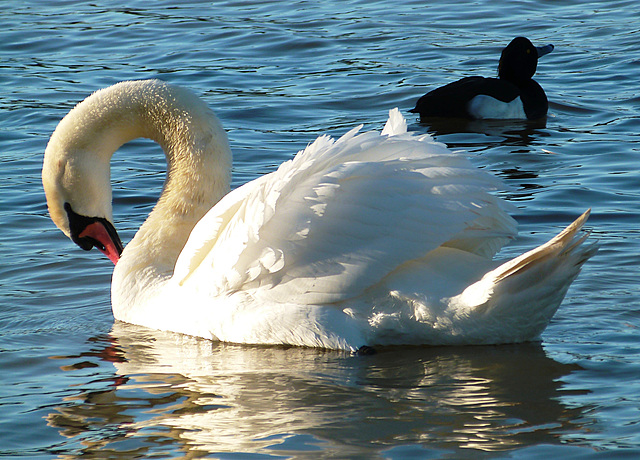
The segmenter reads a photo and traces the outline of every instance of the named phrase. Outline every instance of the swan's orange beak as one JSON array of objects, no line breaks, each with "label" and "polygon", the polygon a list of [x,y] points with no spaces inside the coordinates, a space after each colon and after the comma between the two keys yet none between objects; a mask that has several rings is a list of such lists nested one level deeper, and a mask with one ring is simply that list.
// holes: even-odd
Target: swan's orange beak
[{"label": "swan's orange beak", "polygon": [[80,238],[86,238],[93,241],[92,242],[96,248],[97,248],[111,260],[116,265],[122,252],[122,244],[117,237],[115,242],[110,233],[100,221],[93,222],[94,223],[87,225],[83,231],[79,235]]},{"label": "swan's orange beak", "polygon": [[67,213],[69,226],[68,228],[70,238],[83,249],[88,251],[95,247],[108,257],[115,265],[118,261],[123,250],[123,246],[119,236],[112,223],[107,219],[103,217],[87,217],[79,214],[74,211],[69,203],[65,203],[64,208]]}]

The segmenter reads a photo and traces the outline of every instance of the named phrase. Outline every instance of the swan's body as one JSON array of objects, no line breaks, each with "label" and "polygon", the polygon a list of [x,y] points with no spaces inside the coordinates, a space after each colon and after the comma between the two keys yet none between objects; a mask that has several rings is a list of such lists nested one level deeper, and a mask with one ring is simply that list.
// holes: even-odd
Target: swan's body
[{"label": "swan's body", "polygon": [[[52,220],[85,250],[97,246],[116,263],[111,289],[114,318],[135,324],[229,342],[260,344],[285,344],[354,350],[366,345],[393,344],[487,344],[535,340],[546,327],[585,260],[595,251],[593,247],[584,247],[579,232],[587,213],[548,243],[502,265],[491,260],[502,245],[515,235],[515,222],[505,211],[503,202],[489,194],[500,182],[426,136],[408,135],[405,120],[394,109],[382,133],[353,130],[336,141],[324,135],[278,169],[229,193],[231,156],[224,131],[204,103],[188,91],[156,81],[123,82],[89,96],[63,119],[46,147],[43,181]],[[162,144],[168,159],[168,178],[159,202],[123,252],[112,223],[109,161],[114,151],[125,142],[144,135]]]}]

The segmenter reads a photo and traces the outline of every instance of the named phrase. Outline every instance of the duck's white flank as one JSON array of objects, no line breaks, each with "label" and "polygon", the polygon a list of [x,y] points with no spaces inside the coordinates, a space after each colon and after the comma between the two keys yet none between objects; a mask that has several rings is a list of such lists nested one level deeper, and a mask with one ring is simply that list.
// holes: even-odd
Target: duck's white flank
[{"label": "duck's white flank", "polygon": [[119,146],[135,137],[148,137],[162,145],[168,160],[168,177],[158,203],[124,251],[115,268],[112,285],[113,316],[122,321],[229,342],[260,344],[283,344],[355,350],[364,345],[409,344],[494,344],[537,339],[545,328],[583,265],[596,248],[584,245],[580,231],[588,212],[548,243],[502,265],[492,260],[497,251],[516,234],[516,223],[506,212],[507,205],[489,192],[501,186],[499,181],[426,135],[411,135],[398,109],[392,110],[382,132],[360,132],[359,126],[336,140],[323,135],[275,171],[229,192],[231,155],[222,125],[201,100],[186,90],[155,80],[120,83],[89,96],[63,119],[51,138],[45,154],[43,177],[51,218],[69,236],[69,208],[81,216],[112,220],[109,161]]},{"label": "duck's white flank", "polygon": [[510,102],[506,103],[487,95],[478,95],[469,101],[468,108],[469,114],[475,119],[525,119],[527,118],[521,98],[519,96]]}]

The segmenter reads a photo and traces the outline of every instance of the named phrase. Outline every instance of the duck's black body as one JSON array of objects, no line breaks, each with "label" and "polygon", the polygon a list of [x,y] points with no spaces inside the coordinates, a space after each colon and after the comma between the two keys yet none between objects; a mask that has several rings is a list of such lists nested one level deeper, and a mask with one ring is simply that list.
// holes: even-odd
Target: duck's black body
[{"label": "duck's black body", "polygon": [[536,70],[538,57],[545,55],[553,50],[553,45],[536,48],[525,37],[516,37],[503,51],[499,62],[499,78],[467,77],[434,90],[421,97],[411,112],[420,114],[420,118],[441,117],[448,117],[478,119],[504,118],[519,119],[536,119],[546,116],[548,109],[548,102],[544,91],[540,85],[532,79]]}]

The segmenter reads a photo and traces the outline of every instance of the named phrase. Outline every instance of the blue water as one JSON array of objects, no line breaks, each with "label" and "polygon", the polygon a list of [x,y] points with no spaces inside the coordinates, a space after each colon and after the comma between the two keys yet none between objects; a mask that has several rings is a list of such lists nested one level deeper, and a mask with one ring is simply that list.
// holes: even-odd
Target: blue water
[{"label": "blue water", "polygon": [[[634,1],[583,2],[479,0],[474,2],[274,1],[184,2],[180,1],[5,1],[0,9],[0,254],[0,457],[16,458],[435,458],[637,457],[640,453],[640,290],[639,286],[640,214],[639,132],[640,10]],[[367,129],[379,129],[393,106],[407,112],[425,91],[467,75],[495,76],[500,49],[517,35],[528,36],[537,44],[555,43],[555,51],[540,61],[536,78],[550,97],[550,114],[545,123],[497,122],[426,126],[409,116],[410,129],[433,134],[452,148],[466,150],[474,163],[504,178],[504,197],[516,206],[521,236],[502,252],[509,257],[542,243],[588,207],[594,209],[588,226],[602,247],[576,280],[540,343],[492,347],[395,349],[367,357],[315,350],[230,346],[113,323],[109,299],[111,263],[97,253],[78,250],[48,219],[40,178],[41,159],[50,133],[71,107],[95,90],[125,79],[159,78],[191,88],[216,111],[228,131],[234,155],[234,187],[270,171],[323,132],[337,135],[362,122]],[[163,182],[164,160],[158,147],[147,141],[134,141],[113,158],[115,222],[124,240],[129,240],[155,202]]]}]

